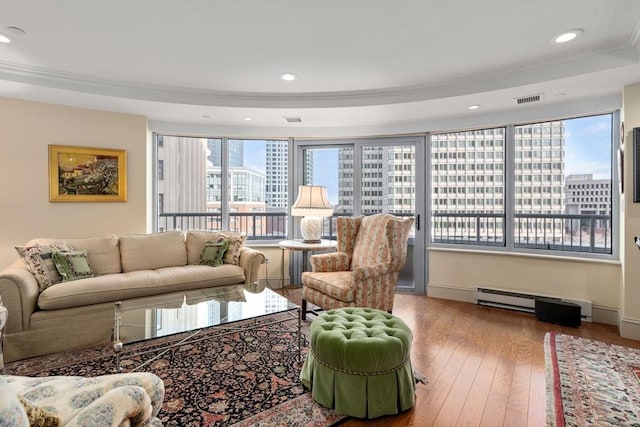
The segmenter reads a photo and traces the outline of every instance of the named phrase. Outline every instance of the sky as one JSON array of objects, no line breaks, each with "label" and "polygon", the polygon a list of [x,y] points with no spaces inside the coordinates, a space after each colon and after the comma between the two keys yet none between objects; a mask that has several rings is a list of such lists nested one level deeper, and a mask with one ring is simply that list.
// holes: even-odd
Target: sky
[{"label": "sky", "polygon": [[591,173],[595,179],[611,179],[611,134],[612,130],[611,115],[594,116],[568,120],[564,120],[565,128],[565,175]]}]

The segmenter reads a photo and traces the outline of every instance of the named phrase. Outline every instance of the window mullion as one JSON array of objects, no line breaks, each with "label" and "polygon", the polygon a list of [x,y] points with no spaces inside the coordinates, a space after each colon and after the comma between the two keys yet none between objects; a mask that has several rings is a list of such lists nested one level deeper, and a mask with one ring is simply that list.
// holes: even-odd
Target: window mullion
[{"label": "window mullion", "polygon": [[505,246],[508,250],[514,250],[515,208],[515,125],[507,125],[505,131],[505,157],[504,162],[505,172],[505,184],[504,188],[505,194]]}]

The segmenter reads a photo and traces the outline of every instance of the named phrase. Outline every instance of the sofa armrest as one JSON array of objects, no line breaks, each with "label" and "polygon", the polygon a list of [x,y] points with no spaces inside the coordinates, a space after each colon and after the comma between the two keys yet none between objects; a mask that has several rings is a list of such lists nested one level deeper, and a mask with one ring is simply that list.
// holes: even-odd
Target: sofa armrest
[{"label": "sofa armrest", "polygon": [[350,262],[348,254],[344,252],[332,252],[330,253],[311,255],[310,260],[313,273],[314,272],[329,272],[348,271]]},{"label": "sofa armrest", "polygon": [[239,265],[245,270],[245,284],[250,284],[258,282],[260,265],[266,260],[264,253],[246,246],[242,246],[240,250],[240,256]]},{"label": "sofa armrest", "polygon": [[39,290],[37,282],[34,276],[25,268],[21,268],[14,264],[0,271],[0,296],[2,303],[8,310],[8,317],[6,326],[4,332],[9,334],[23,331],[28,329],[31,315],[36,309]]}]

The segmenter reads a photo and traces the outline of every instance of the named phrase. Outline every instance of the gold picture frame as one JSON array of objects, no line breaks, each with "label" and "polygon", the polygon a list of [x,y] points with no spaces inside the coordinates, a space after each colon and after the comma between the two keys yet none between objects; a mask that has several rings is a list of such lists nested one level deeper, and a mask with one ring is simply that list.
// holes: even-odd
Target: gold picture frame
[{"label": "gold picture frame", "polygon": [[126,150],[71,146],[49,145],[49,202],[125,202],[127,198],[126,167]]}]

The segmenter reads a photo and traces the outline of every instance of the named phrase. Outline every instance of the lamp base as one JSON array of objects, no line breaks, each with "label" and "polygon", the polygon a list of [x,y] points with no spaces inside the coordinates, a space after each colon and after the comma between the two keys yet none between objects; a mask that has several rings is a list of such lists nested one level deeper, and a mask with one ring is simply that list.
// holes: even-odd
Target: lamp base
[{"label": "lamp base", "polygon": [[301,219],[300,226],[300,230],[302,237],[303,243],[318,243],[321,241],[323,220],[322,217],[305,216]]}]

